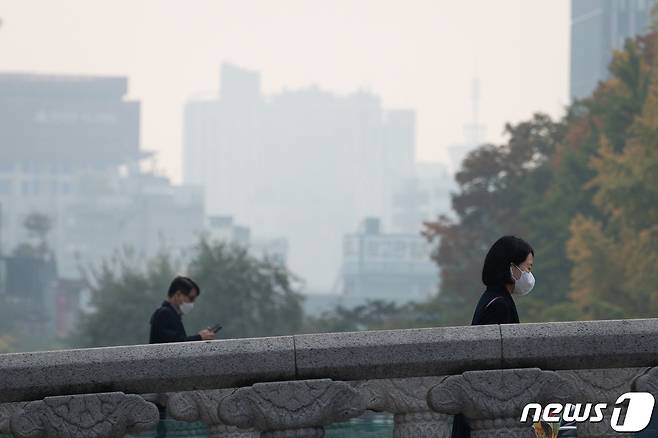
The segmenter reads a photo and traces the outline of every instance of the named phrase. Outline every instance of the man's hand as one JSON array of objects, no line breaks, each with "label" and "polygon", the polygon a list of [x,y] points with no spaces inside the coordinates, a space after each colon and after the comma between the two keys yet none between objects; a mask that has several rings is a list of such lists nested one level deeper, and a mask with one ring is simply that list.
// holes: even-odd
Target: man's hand
[{"label": "man's hand", "polygon": [[212,330],[206,329],[202,330],[198,333],[201,336],[202,340],[212,340],[215,338],[215,334]]}]

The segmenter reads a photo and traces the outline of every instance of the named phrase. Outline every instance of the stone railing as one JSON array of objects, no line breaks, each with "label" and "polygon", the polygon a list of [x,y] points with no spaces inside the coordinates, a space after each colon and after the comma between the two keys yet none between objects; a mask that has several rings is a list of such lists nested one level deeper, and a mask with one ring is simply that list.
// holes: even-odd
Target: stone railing
[{"label": "stone railing", "polygon": [[[306,335],[170,344],[148,345],[0,355],[0,433],[27,438],[118,437],[155,428],[159,418],[153,394],[166,403],[169,417],[184,421],[201,421],[208,426],[209,437],[320,437],[324,426],[359,416],[368,410],[395,414],[394,437],[450,437],[453,414],[463,414],[472,428],[472,437],[534,437],[531,425],[519,423],[523,406],[528,403],[571,402],[603,402],[613,405],[619,395],[634,389],[658,394],[658,319],[419,329]],[[579,438],[615,436],[608,417],[601,423],[582,423],[578,429]]]}]

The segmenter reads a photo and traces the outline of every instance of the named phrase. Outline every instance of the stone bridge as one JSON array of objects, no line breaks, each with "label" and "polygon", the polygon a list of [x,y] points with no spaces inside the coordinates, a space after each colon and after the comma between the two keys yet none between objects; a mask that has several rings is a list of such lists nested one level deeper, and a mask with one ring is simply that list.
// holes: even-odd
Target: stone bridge
[{"label": "stone bridge", "polygon": [[[602,402],[613,405],[621,394],[633,390],[650,392],[658,398],[658,319],[456,327],[302,335],[171,344],[129,346],[0,355],[0,432],[22,438],[118,437],[155,428],[159,414],[154,402],[166,403],[169,416],[180,420],[207,424],[210,437],[321,437],[326,425],[360,416],[367,410],[394,414],[394,437],[449,437],[454,414],[462,413],[471,425],[473,437],[535,437],[531,425],[519,421],[526,403],[573,402]],[[620,436],[610,428],[610,412],[601,423],[582,423],[578,428],[579,438]]]}]

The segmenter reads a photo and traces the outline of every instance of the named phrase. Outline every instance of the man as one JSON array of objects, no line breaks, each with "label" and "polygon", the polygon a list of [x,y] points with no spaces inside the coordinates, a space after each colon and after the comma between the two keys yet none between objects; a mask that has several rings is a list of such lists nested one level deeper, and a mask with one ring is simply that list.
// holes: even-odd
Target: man
[{"label": "man", "polygon": [[194,281],[187,277],[177,276],[172,282],[168,291],[168,299],[163,302],[161,306],[153,314],[150,321],[151,326],[149,343],[163,343],[208,340],[214,339],[215,335],[213,331],[208,329],[200,330],[197,335],[187,336],[182,320],[182,315],[187,313],[192,310],[195,300],[200,295],[200,289]]},{"label": "man", "polygon": [[[149,344],[208,340],[215,339],[214,331],[207,329],[201,330],[198,334],[190,336],[186,334],[182,320],[182,315],[189,312],[194,306],[194,302],[200,293],[200,288],[194,281],[187,277],[177,276],[172,282],[168,291],[168,297],[153,314],[150,321],[151,326]],[[157,427],[156,438],[166,438],[166,412],[165,401],[155,394],[154,402],[158,408],[161,420]]]}]

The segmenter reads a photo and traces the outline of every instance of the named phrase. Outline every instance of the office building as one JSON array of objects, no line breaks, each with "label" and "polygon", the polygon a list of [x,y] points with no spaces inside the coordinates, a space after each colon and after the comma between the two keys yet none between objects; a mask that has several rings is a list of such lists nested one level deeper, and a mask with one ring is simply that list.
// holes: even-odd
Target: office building
[{"label": "office building", "polygon": [[399,304],[410,301],[423,301],[438,293],[439,275],[437,266],[430,257],[433,246],[418,233],[384,233],[378,218],[365,218],[358,232],[346,235],[343,242],[342,284],[341,291],[342,295],[354,301],[378,300],[393,301]]},{"label": "office building", "polygon": [[205,200],[208,212],[214,215],[229,215],[249,227],[269,236],[284,236],[289,244],[288,258],[291,269],[306,280],[311,289],[330,290],[341,262],[341,239],[362,217],[375,215],[390,220],[392,208],[392,193],[401,181],[414,176],[415,136],[415,114],[412,110],[384,110],[378,96],[363,91],[341,96],[314,87],[270,95],[261,93],[259,73],[224,64],[222,68],[220,96],[212,99],[188,101],[185,109],[184,146],[184,183],[204,185],[206,192]]},{"label": "office building", "polygon": [[649,30],[651,19],[651,11],[655,3],[650,0],[571,0],[571,42],[570,97],[575,100],[590,96],[600,81],[606,80],[609,76],[608,67],[613,55],[613,51],[623,49],[625,41]]},{"label": "office building", "polygon": [[179,249],[195,242],[195,233],[204,228],[203,190],[199,187],[173,186],[165,177],[139,172],[139,162],[151,154],[140,149],[140,103],[126,98],[128,83],[124,77],[107,77],[6,73],[0,75],[0,226],[0,247],[5,255],[11,254],[17,246],[31,239],[24,225],[25,218],[34,212],[48,216],[52,223],[46,242],[55,255],[58,275],[68,278],[79,278],[81,268],[86,268],[112,255],[113,251],[125,247],[132,247],[139,256],[152,256],[162,247]]}]

